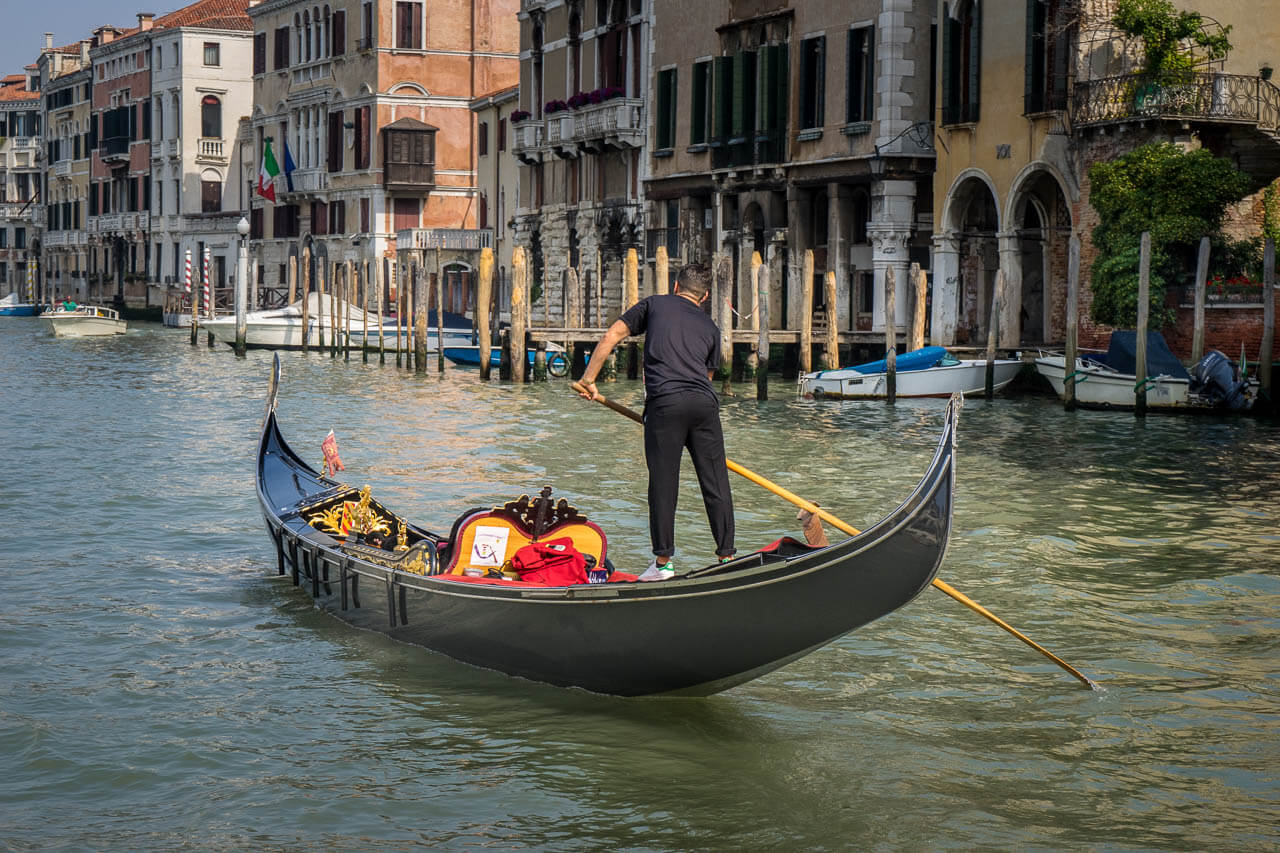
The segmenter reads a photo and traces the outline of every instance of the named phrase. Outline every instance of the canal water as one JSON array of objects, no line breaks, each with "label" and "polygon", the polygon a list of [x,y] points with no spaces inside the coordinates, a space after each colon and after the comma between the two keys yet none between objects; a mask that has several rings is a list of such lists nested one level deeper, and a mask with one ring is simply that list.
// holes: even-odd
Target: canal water
[{"label": "canal water", "polygon": [[[118,339],[53,340],[32,320],[0,324],[0,426],[9,486],[0,495],[0,848],[8,850],[469,850],[1018,849],[1274,849],[1280,841],[1278,694],[1280,690],[1280,428],[1255,420],[1065,412],[1047,396],[968,402],[962,415],[955,531],[941,575],[1105,686],[1091,693],[1045,659],[936,591],[776,672],[712,698],[624,700],[553,688],[470,667],[336,622],[277,574],[254,494],[253,455],[272,355],[189,347],[187,333],[139,323]],[[372,485],[382,502],[439,531],[462,509],[506,500],[549,484],[606,528],[619,568],[648,564],[642,450],[636,425],[571,395],[563,381],[532,387],[486,384],[462,369],[420,378],[388,366],[285,353],[279,415],[290,443],[319,462],[321,439],[335,429],[349,482]],[[907,495],[935,447],[941,403],[812,403],[779,381],[761,404],[743,387],[722,409],[730,457],[864,527]],[[736,479],[740,547],[798,532],[793,506]],[[686,465],[677,529],[681,563],[708,561],[712,551],[691,469]],[[638,407],[640,386],[622,381],[604,392]]]}]

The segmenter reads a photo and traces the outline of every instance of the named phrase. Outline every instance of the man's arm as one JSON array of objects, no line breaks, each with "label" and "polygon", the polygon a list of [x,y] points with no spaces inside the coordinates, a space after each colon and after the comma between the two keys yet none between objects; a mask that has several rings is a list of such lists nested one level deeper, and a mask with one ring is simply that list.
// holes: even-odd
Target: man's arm
[{"label": "man's arm", "polygon": [[588,393],[580,394],[586,399],[594,400],[599,396],[595,386],[595,378],[599,375],[605,361],[618,344],[630,336],[630,328],[621,320],[616,320],[606,332],[594,349],[590,361],[585,370],[580,383]]}]

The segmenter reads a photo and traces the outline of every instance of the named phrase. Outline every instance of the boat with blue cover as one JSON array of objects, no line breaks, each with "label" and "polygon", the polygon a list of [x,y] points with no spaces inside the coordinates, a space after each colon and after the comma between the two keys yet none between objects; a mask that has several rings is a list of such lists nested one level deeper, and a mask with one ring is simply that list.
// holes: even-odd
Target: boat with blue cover
[{"label": "boat with blue cover", "polygon": [[[942,346],[927,346],[896,357],[896,397],[948,397],[956,393],[969,395],[985,392],[987,360],[983,359],[956,359]],[[816,398],[857,399],[884,399],[887,395],[887,359],[881,359],[843,368],[820,371],[802,375],[799,381],[802,394]],[[1022,358],[994,359],[993,390],[999,390],[1012,381],[1022,367]]]},{"label": "boat with blue cover", "polygon": [[13,292],[0,299],[0,317],[33,317],[40,313],[41,306],[30,302],[21,302],[18,294]]}]

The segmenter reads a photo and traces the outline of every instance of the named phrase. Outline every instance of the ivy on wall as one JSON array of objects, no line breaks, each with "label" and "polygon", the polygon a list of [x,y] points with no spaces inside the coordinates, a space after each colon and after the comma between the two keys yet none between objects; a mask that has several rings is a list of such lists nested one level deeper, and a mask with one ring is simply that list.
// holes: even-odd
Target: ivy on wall
[{"label": "ivy on wall", "polygon": [[1151,76],[1154,83],[1163,86],[1180,84],[1189,80],[1196,66],[1225,58],[1232,48],[1228,36],[1232,27],[1228,26],[1218,31],[1209,31],[1202,16],[1199,12],[1177,10],[1170,0],[1118,0],[1112,20],[1113,24],[1125,34],[1142,41],[1145,56],[1144,73]]},{"label": "ivy on wall", "polygon": [[1091,185],[1090,201],[1101,219],[1091,236],[1099,254],[1093,266],[1091,285],[1093,296],[1090,312],[1093,321],[1124,329],[1136,326],[1141,232],[1151,231],[1150,324],[1153,330],[1162,328],[1173,316],[1164,305],[1165,287],[1188,284],[1194,279],[1195,261],[1200,238],[1218,234],[1228,207],[1246,196],[1251,188],[1250,177],[1234,168],[1230,161],[1203,149],[1186,152],[1172,143],[1155,143],[1142,146],[1115,160],[1096,163],[1089,170]]}]

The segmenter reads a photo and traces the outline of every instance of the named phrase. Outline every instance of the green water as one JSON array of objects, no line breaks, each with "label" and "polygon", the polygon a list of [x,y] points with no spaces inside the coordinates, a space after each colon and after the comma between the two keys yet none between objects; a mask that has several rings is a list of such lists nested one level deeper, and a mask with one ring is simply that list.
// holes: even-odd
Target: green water
[{"label": "green water", "polygon": [[[450,850],[1273,849],[1280,844],[1278,767],[1280,429],[1268,421],[1066,413],[1048,397],[969,402],[962,414],[955,533],[940,575],[1106,686],[1094,694],[1026,647],[932,589],[904,609],[761,679],[709,699],[617,699],[537,685],[460,664],[338,623],[278,576],[253,492],[253,454],[271,355],[189,347],[187,333],[139,323],[125,338],[55,342],[34,321],[0,320],[0,424],[8,466],[0,543],[0,850]],[[537,386],[483,385],[467,370],[418,378],[394,367],[285,353],[280,422],[293,447],[320,460],[320,440],[334,428],[352,484],[370,483],[382,502],[433,529],[447,528],[459,511],[551,485],[606,528],[619,568],[648,564],[643,461],[638,426],[569,394],[563,381]],[[745,395],[724,402],[728,455],[863,528],[906,496],[934,450],[942,403],[811,403],[778,382],[764,405]],[[740,547],[798,532],[793,506],[736,479]],[[682,563],[710,560],[712,547],[689,465],[676,527]],[[604,392],[639,407],[641,388],[625,381]]]}]

